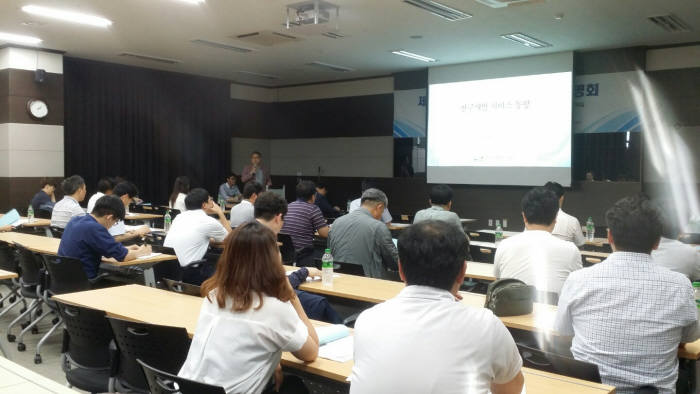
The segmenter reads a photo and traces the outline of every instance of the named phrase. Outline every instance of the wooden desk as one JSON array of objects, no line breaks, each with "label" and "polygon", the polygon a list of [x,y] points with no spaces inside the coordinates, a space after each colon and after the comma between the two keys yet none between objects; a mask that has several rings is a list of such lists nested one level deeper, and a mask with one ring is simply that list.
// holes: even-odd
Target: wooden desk
[{"label": "wooden desk", "polygon": [[[186,329],[190,337],[194,334],[202,302],[202,298],[136,285],[122,286],[53,296],[53,298],[66,303],[105,311],[108,316],[154,324],[182,327]],[[530,394],[550,393],[585,394],[615,393],[611,387],[530,369],[523,368],[527,391]],[[286,351],[282,357],[282,364],[286,366],[345,383],[352,372],[353,361],[342,363],[320,358],[312,362],[302,362]],[[318,326],[324,323],[313,322]]]},{"label": "wooden desk", "polygon": [[17,278],[18,276],[18,274],[13,272],[2,270],[0,270],[0,280],[3,280]]},{"label": "wooden desk", "polygon": [[402,230],[410,226],[412,224],[408,223],[392,223],[388,226],[389,230]]},{"label": "wooden desk", "polygon": [[128,213],[125,217],[125,221],[135,220],[139,220],[148,221],[155,219],[159,219],[163,218],[164,215],[153,214],[141,213]]},{"label": "wooden desk", "polygon": [[[10,243],[18,243],[23,246],[34,252],[52,255],[57,255],[60,242],[60,239],[28,234],[12,232],[0,233],[0,240]],[[121,267],[127,266],[144,265],[144,282],[150,286],[155,286],[155,278],[152,266],[159,262],[170,260],[176,260],[177,256],[166,254],[160,255],[146,259],[136,259],[125,262],[118,262],[113,260],[103,259],[103,264],[108,264]]]},{"label": "wooden desk", "polygon": [[0,394],[5,393],[45,393],[68,394],[77,394],[78,392],[73,390],[30,370],[0,356]]},{"label": "wooden desk", "polygon": [[469,278],[485,280],[490,281],[495,281],[496,279],[493,275],[494,265],[489,263],[473,262],[469,261],[467,264],[467,270],[465,274],[465,278]]},{"label": "wooden desk", "polygon": [[[607,238],[596,238],[592,241],[586,240],[585,244],[599,247],[603,247],[605,245],[609,245]],[[522,233],[517,231],[503,231],[504,238],[511,237]],[[478,233],[482,233],[495,234],[495,230],[489,229],[482,229],[477,231]]]}]

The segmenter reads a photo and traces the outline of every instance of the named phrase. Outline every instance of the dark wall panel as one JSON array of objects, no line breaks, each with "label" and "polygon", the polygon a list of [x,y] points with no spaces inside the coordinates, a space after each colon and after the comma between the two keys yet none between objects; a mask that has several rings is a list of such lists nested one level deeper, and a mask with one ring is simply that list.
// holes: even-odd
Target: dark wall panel
[{"label": "dark wall panel", "polygon": [[[34,71],[6,69],[0,71],[0,123],[16,123],[62,125],[64,117],[63,93],[63,75],[47,73],[45,82],[41,83],[34,82]],[[30,99],[43,99],[49,107],[49,114],[45,119],[37,120],[31,117],[27,110],[27,104]]]}]

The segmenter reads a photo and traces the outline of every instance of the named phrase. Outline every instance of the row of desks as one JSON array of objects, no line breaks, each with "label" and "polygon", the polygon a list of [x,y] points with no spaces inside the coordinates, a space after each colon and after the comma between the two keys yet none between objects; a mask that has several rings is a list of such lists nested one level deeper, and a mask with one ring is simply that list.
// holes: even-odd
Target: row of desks
[{"label": "row of desks", "polygon": [[[66,303],[105,311],[108,316],[147,323],[171,326],[184,327],[190,336],[194,334],[202,302],[202,298],[136,285],[126,285],[117,287],[53,296],[58,300]],[[608,386],[525,368],[523,368],[527,393],[532,394],[548,393],[595,394],[613,393],[615,388]],[[343,363],[320,358],[312,362],[303,362],[286,352],[282,356],[282,365],[345,383],[352,372],[353,361]],[[319,326],[325,323],[313,322]]]}]

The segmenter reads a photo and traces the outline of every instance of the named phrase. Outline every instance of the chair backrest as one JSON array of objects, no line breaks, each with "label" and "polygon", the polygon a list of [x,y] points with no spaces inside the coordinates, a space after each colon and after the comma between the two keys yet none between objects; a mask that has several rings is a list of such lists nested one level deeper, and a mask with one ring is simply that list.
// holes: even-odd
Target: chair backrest
[{"label": "chair backrest", "polygon": [[495,248],[487,248],[471,244],[470,243],[469,250],[470,254],[473,260],[474,261],[479,262],[490,263],[494,263],[495,253]]},{"label": "chair backrest", "polygon": [[40,208],[35,212],[35,218],[44,219],[51,219],[52,213],[52,209]]},{"label": "chair backrest", "polygon": [[87,276],[83,268],[82,262],[78,259],[62,256],[43,254],[41,256],[44,261],[44,265],[48,273],[48,289],[51,294],[61,294],[89,290],[91,286]]},{"label": "chair backrest", "polygon": [[50,226],[50,231],[54,238],[61,238],[63,234],[64,230],[65,229],[60,227],[54,226]]},{"label": "chair backrest", "polygon": [[151,394],[225,394],[224,387],[211,385],[190,380],[162,371],[152,367],[138,359],[137,361],[141,366],[147,381]]},{"label": "chair backrest", "polygon": [[25,287],[40,285],[41,283],[43,267],[43,261],[38,255],[18,243],[14,244],[18,252],[19,272],[20,282],[24,288]]},{"label": "chair backrest", "polygon": [[[359,264],[346,263],[337,261],[334,261],[334,273],[340,273],[350,275],[363,276],[365,275],[363,266]],[[321,269],[321,259],[316,257],[313,261],[315,267]]]},{"label": "chair backrest", "polygon": [[18,272],[18,265],[15,250],[12,245],[4,241],[0,241],[0,269],[12,272]]},{"label": "chair backrest", "polygon": [[114,337],[104,311],[75,306],[56,302],[60,314],[64,322],[68,337],[64,339],[64,350],[75,364],[89,368],[107,368],[111,365],[109,346]]},{"label": "chair backrest", "polygon": [[521,355],[523,362],[523,366],[584,380],[601,383],[598,366],[594,364],[582,361],[576,360],[572,358],[531,348],[520,344],[516,344]]},{"label": "chair backrest", "polygon": [[154,325],[129,321],[108,317],[119,353],[119,359],[117,371],[117,377],[121,383],[125,383],[132,388],[146,390],[148,386],[140,366],[136,360],[140,359],[150,365],[170,373],[176,374],[182,366],[189,350],[190,342],[185,328]]},{"label": "chair backrest", "polygon": [[187,283],[167,278],[162,278],[167,290],[183,294],[201,297],[201,287]]},{"label": "chair backrest", "polygon": [[166,260],[168,261],[163,261],[156,264],[153,267],[154,278],[157,283],[161,282],[162,283],[165,278],[172,278],[178,280],[180,280],[182,276],[182,268],[177,260]]},{"label": "chair backrest", "polygon": [[283,244],[280,247],[280,251],[282,258],[283,264],[291,265],[295,262],[296,258],[296,254],[295,249],[293,245],[291,236],[287,234],[278,234],[277,238],[279,242]]},{"label": "chair backrest", "polygon": [[472,231],[471,232],[467,232],[471,240],[475,241],[486,242],[495,242],[495,233],[476,231],[477,232]]}]

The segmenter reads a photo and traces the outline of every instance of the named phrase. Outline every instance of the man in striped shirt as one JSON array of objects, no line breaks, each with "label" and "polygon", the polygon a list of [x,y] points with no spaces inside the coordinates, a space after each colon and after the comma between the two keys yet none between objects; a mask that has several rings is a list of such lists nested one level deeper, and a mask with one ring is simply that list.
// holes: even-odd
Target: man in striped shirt
[{"label": "man in striped shirt", "polygon": [[313,241],[314,235],[317,231],[320,237],[327,238],[329,231],[329,227],[318,206],[314,205],[315,199],[315,184],[311,181],[300,181],[296,187],[296,194],[297,200],[289,204],[287,213],[284,219],[284,224],[280,233],[290,235],[293,244],[297,254],[297,265],[302,266],[309,266],[313,265]]}]

